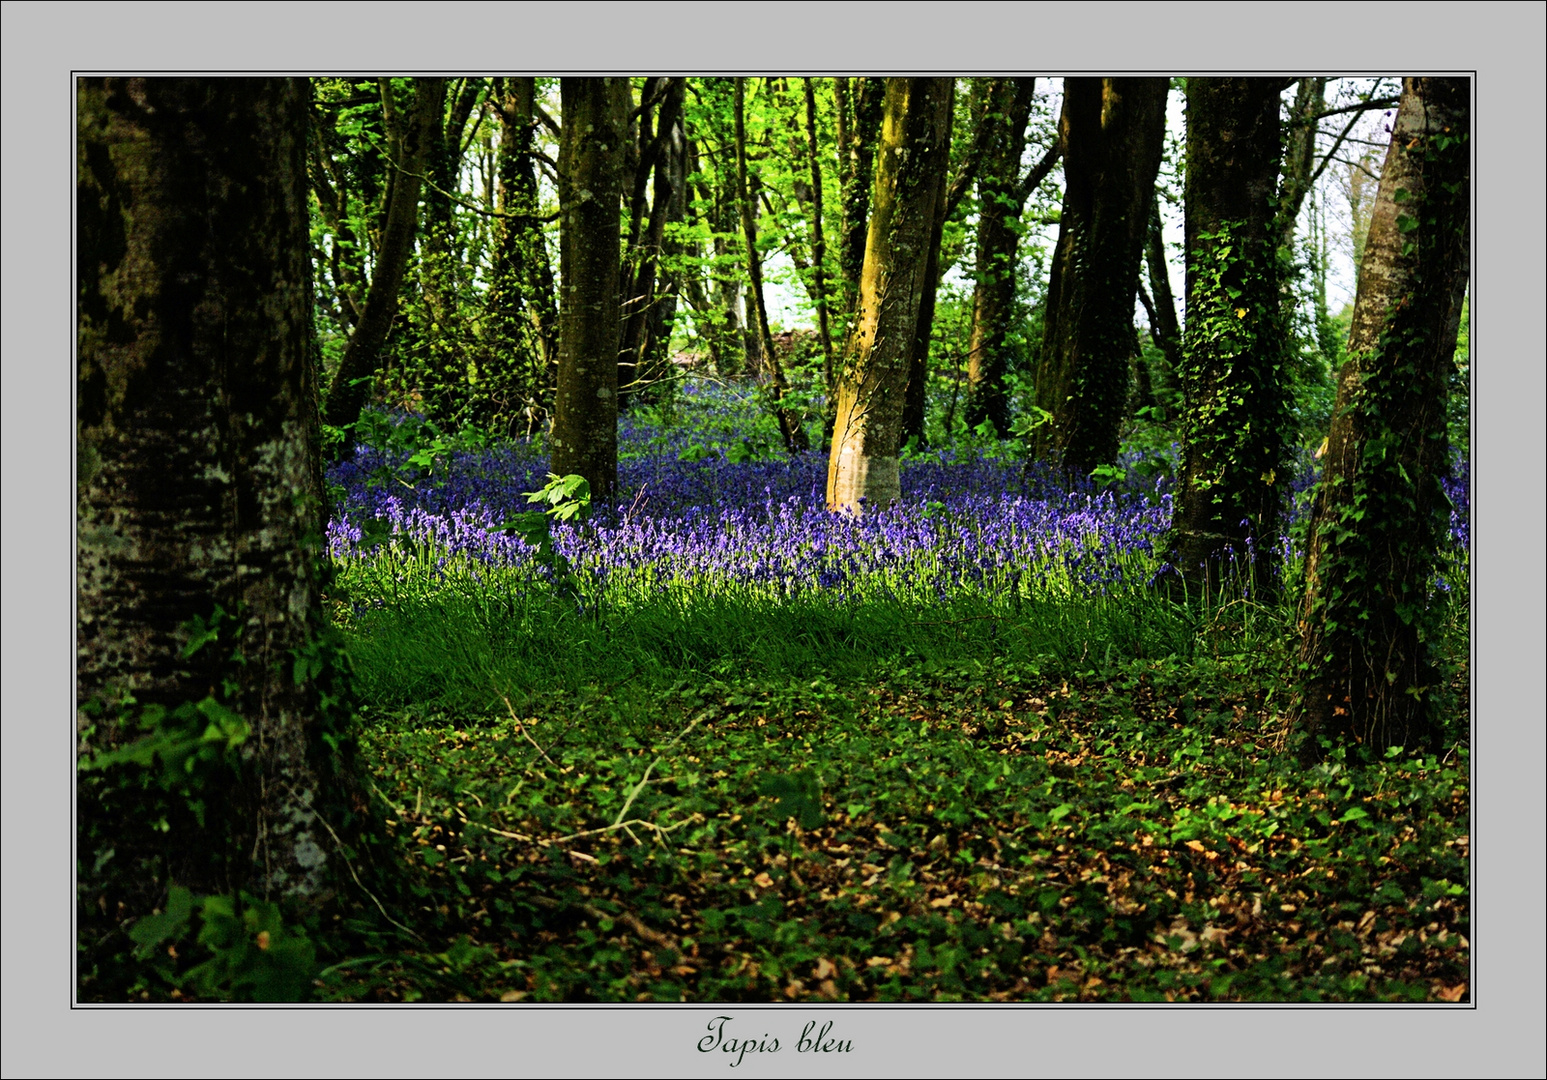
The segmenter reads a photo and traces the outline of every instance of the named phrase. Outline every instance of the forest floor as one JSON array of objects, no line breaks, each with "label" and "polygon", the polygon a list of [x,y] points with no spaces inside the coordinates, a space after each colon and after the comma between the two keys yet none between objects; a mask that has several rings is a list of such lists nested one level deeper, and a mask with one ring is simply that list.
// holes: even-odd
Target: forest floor
[{"label": "forest floor", "polygon": [[1468,991],[1468,764],[1466,747],[1355,763],[1337,756],[1307,771],[1282,752],[1275,667],[1244,657],[1112,661],[1075,669],[1000,656],[939,666],[900,666],[861,684],[719,677],[652,695],[580,694],[507,718],[421,717],[411,711],[372,716],[365,750],[420,903],[409,920],[426,941],[332,968],[324,982],[332,1000],[615,1001],[1463,1001]]},{"label": "forest floor", "polygon": [[[1141,574],[1095,557],[1132,542],[1101,513],[1154,516],[1154,490],[1125,502],[1085,494],[1079,506],[1022,500],[989,509],[971,537],[949,533],[983,501],[981,475],[950,495],[949,467],[922,477],[917,509],[839,543],[819,515],[790,518],[750,441],[651,443],[654,464],[624,485],[656,492],[660,518],[598,527],[591,555],[572,534],[567,561],[510,584],[485,550],[459,571],[458,526],[382,503],[339,544],[361,543],[329,597],[352,642],[365,694],[361,749],[407,889],[389,924],[366,915],[323,941],[322,998],[339,1001],[1468,1001],[1470,813],[1465,588],[1449,591],[1444,744],[1374,757],[1333,748],[1312,768],[1297,764],[1290,721],[1293,608],[1236,597],[1183,606],[1155,597]],[[1033,586],[1016,559],[1030,531],[997,541],[991,522],[1028,506],[1091,532],[1060,547],[1063,570]],[[737,472],[759,469],[767,499],[748,524],[712,503],[733,503]],[[719,555],[638,555],[673,529]],[[695,559],[704,578],[661,583],[658,568]],[[954,553],[992,540],[1014,550],[966,565]],[[801,537],[783,564],[772,554],[787,520]],[[634,585],[585,593],[586,582],[622,579],[625,548]],[[716,494],[681,487],[691,468]]]}]

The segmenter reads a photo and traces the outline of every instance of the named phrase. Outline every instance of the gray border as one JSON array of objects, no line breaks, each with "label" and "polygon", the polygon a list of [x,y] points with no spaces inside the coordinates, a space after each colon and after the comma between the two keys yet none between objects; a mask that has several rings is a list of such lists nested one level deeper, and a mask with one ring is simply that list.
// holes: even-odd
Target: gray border
[{"label": "gray border", "polygon": [[[1543,598],[1542,407],[1540,206],[1544,205],[1540,140],[1543,10],[1537,5],[1456,9],[1326,5],[911,6],[879,30],[879,7],[791,4],[760,8],[681,5],[682,18],[660,27],[628,25],[623,10],[598,5],[407,7],[387,18],[422,20],[399,31],[366,25],[380,11],[352,6],[13,5],[3,8],[3,356],[1,395],[3,603],[3,789],[5,1073],[37,1075],[268,1075],[371,1072],[720,1075],[727,1066],[691,1050],[710,1016],[729,1011],[756,1034],[796,1033],[807,1018],[832,1015],[857,1052],[830,1068],[783,1053],[744,1071],[925,1075],[1186,1072],[1236,1050],[1250,1074],[1304,1074],[1335,1062],[1346,1073],[1541,1075],[1544,995],[1537,938],[1544,923],[1541,817]],[[957,1007],[726,1009],[695,1007],[504,1010],[497,1019],[476,1008],[442,1009],[422,1027],[372,1009],[283,1009],[256,1018],[236,1009],[69,1010],[70,768],[63,716],[72,697],[70,439],[73,288],[65,228],[73,197],[70,70],[370,70],[447,62],[462,70],[635,68],[643,56],[692,72],[733,61],[741,71],[1047,70],[1052,71],[1279,69],[1292,62],[1325,71],[1478,70],[1476,246],[1488,265],[1474,276],[1474,537],[1476,776],[1476,1008],[1314,1009],[1290,1017],[1277,1008],[1147,1009]],[[1517,250],[1518,212],[1533,224]]]}]

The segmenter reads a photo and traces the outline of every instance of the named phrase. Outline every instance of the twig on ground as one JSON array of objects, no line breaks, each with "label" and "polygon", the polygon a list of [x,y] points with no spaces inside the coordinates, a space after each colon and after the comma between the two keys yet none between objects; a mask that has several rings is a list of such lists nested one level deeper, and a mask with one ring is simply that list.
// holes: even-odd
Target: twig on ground
[{"label": "twig on ground", "polygon": [[531,744],[538,753],[550,766],[557,768],[557,766],[543,749],[532,737],[528,731],[526,725],[519,720],[509,699],[504,693],[500,692],[500,696],[510,714],[512,721],[520,732]]}]

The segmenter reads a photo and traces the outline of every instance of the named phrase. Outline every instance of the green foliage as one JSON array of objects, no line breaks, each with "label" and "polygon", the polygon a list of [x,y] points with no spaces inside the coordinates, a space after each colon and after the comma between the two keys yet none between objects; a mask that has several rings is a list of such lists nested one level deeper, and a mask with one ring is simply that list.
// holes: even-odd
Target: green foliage
[{"label": "green foliage", "polygon": [[803,829],[809,830],[818,827],[823,821],[821,793],[816,778],[807,772],[798,772],[789,774],[775,773],[764,777],[759,783],[758,792],[762,796],[776,798],[777,803],[774,814],[778,820],[794,817]]},{"label": "green foliage", "polygon": [[535,560],[550,571],[557,591],[564,596],[578,596],[580,583],[567,559],[554,543],[551,531],[551,521],[581,523],[590,515],[591,495],[588,480],[577,474],[570,474],[562,477],[549,473],[549,483],[537,491],[527,493],[528,503],[547,504],[547,509],[540,511],[530,511],[513,516],[500,526],[501,531],[514,532],[536,549]]},{"label": "green foliage", "polygon": [[[166,985],[195,1000],[243,1002],[298,1002],[308,1000],[319,968],[314,946],[303,926],[287,924],[280,905],[241,893],[235,898],[219,895],[196,898],[186,889],[172,885],[165,911],[142,918],[129,930],[135,957]],[[190,967],[179,960],[189,953],[205,958]]]}]

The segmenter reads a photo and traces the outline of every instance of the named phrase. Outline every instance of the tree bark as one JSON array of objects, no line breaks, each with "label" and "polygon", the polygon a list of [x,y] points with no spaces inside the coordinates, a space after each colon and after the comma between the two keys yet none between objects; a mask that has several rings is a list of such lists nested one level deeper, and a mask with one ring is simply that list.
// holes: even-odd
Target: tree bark
[{"label": "tree bark", "polygon": [[987,87],[988,109],[984,119],[983,155],[978,178],[979,204],[976,276],[968,359],[967,426],[974,427],[987,420],[1001,439],[1009,434],[1008,403],[1004,386],[1008,367],[1005,343],[1014,306],[1020,217],[1026,196],[1021,194],[1020,164],[1034,90],[1034,79],[992,79]]},{"label": "tree bark", "polygon": [[1182,374],[1186,399],[1182,427],[1183,458],[1181,482],[1169,543],[1170,558],[1186,583],[1216,587],[1231,551],[1245,559],[1250,538],[1257,540],[1256,583],[1259,591],[1270,592],[1278,574],[1274,559],[1283,498],[1289,479],[1285,458],[1291,406],[1275,199],[1280,161],[1279,80],[1264,78],[1192,78],[1187,87],[1188,119],[1186,185],[1187,311]]},{"label": "tree bark", "polygon": [[786,449],[792,453],[808,449],[809,443],[800,418],[787,408],[785,399],[788,388],[781,361],[774,349],[763,291],[761,258],[757,250],[757,231],[752,199],[749,192],[745,133],[744,78],[736,77],[734,89],[735,144],[738,197],[751,296],[754,304],[757,335],[771,390],[771,405]]},{"label": "tree bark", "polygon": [[[218,694],[248,725],[239,768],[207,794],[203,821],[174,806],[166,833],[83,796],[81,865],[141,878],[137,914],[148,914],[170,881],[204,894],[246,889],[266,895],[320,897],[333,888],[338,856],[318,817],[336,796],[315,681],[297,685],[294,654],[314,640],[319,624],[320,506],[316,382],[309,319],[311,303],[306,147],[309,90],[305,79],[89,78],[78,82],[77,703],[81,758],[131,741],[139,732],[111,709],[93,718],[94,704],[130,691],[139,704],[173,708]],[[243,664],[222,666],[215,647],[185,656],[190,620],[211,617],[216,605],[237,616]]]},{"label": "tree bark", "polygon": [[1098,465],[1115,462],[1127,406],[1133,313],[1140,260],[1163,144],[1168,81],[1162,78],[1067,78],[1060,127],[1066,185],[1049,285],[1043,343],[1037,379],[1037,404],[1054,418],[1039,429],[1038,451],[1055,451],[1068,471],[1084,475]]},{"label": "tree bark", "polygon": [[561,319],[557,394],[552,436],[552,471],[558,475],[579,474],[587,480],[594,498],[611,499],[617,485],[617,360],[620,330],[619,282],[622,175],[631,94],[627,78],[565,78],[560,81],[563,118],[559,168],[561,223]]},{"label": "tree bark", "polygon": [[[1346,361],[1339,373],[1336,402],[1308,544],[1300,655],[1306,677],[1302,708],[1308,732],[1379,749],[1434,743],[1438,729],[1432,705],[1438,681],[1430,653],[1434,617],[1430,597],[1448,505],[1439,482],[1447,467],[1446,402],[1469,266],[1470,210],[1470,84],[1468,79],[1408,78],[1405,82],[1377,193],[1359,279]],[[1308,757],[1318,751],[1313,737],[1305,745]]]},{"label": "tree bark", "polygon": [[830,453],[826,498],[828,508],[858,513],[883,509],[900,497],[898,454],[907,371],[927,269],[928,251],[947,161],[952,83],[950,79],[887,79],[885,109],[859,299],[841,373],[837,413]]},{"label": "tree bark", "polygon": [[[380,367],[380,356],[398,309],[399,292],[417,228],[418,202],[427,150],[442,124],[440,108],[444,79],[431,77],[416,80],[415,114],[394,161],[386,221],[365,305],[330,387],[323,419],[332,426],[348,430],[357,422],[369,395],[368,383]],[[346,457],[354,452],[352,432],[345,437],[339,451]]]}]

